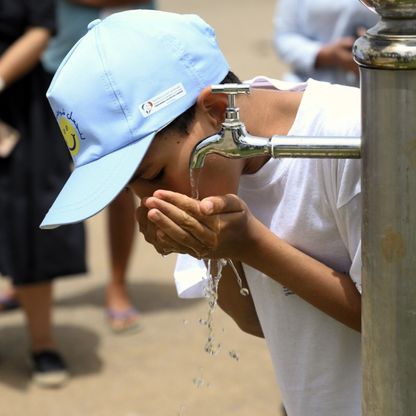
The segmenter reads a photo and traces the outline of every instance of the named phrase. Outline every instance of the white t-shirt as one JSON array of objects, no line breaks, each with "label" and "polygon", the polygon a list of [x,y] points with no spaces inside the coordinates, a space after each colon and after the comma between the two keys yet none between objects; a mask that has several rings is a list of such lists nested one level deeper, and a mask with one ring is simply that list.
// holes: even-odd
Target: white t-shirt
[{"label": "white t-shirt", "polygon": [[[352,330],[323,313],[267,276],[247,265],[243,265],[248,283],[271,356],[284,404],[289,416],[357,416],[361,414],[360,395],[361,385],[360,334]],[[255,174],[242,176],[238,194],[247,204],[253,214],[278,236],[300,250],[341,272],[348,273],[361,291],[361,249],[360,245],[361,225],[360,160],[322,159],[271,159]],[[288,135],[298,136],[360,136],[360,97],[358,89],[309,80],[306,84],[292,85],[260,77],[252,81],[254,87],[305,90],[297,115]],[[178,290],[185,290],[184,295],[197,295],[196,289],[203,287],[201,279],[190,287],[186,284],[190,275],[196,277],[194,260],[185,259],[179,258],[176,278],[179,283]]]}]

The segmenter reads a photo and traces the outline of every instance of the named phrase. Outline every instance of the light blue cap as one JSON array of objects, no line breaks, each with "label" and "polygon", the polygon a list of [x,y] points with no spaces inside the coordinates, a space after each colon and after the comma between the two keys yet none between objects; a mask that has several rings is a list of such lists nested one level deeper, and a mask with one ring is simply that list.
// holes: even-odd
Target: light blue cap
[{"label": "light blue cap", "polygon": [[90,23],[88,33],[73,47],[60,66],[50,86],[47,95],[73,159],[74,170],[41,224],[40,228],[54,228],[60,225],[82,221],[98,212],[108,205],[126,185],[139,166],[156,133],[193,105],[204,87],[222,82],[229,70],[229,66],[217,44],[213,29],[197,15],[183,15],[158,11],[134,10],[114,14],[103,20]]}]

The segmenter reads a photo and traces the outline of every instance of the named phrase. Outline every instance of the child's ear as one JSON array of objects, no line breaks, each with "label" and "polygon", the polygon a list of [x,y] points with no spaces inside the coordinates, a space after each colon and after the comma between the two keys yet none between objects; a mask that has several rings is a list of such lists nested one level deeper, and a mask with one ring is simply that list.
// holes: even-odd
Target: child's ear
[{"label": "child's ear", "polygon": [[223,122],[225,118],[225,111],[228,104],[228,99],[226,94],[213,94],[211,91],[211,87],[205,87],[201,92],[197,100],[197,107],[211,118],[213,123],[217,126]]}]

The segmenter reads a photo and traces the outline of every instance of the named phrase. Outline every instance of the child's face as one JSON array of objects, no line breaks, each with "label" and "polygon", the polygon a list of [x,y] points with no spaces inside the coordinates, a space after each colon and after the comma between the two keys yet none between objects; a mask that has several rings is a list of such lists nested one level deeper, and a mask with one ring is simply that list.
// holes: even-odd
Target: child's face
[{"label": "child's face", "polygon": [[[192,150],[196,144],[204,138],[213,134],[219,130],[219,126],[214,126],[212,122],[202,114],[197,112],[195,119],[190,128],[189,135],[183,135],[177,132],[162,132],[157,134],[140,166],[129,185],[133,192],[141,198],[152,195],[157,189],[165,189],[185,194],[191,197],[190,174],[189,167]],[[208,155],[199,178],[199,199],[213,195],[220,195],[237,192],[238,184],[243,165],[242,159],[229,159],[216,155]]]}]

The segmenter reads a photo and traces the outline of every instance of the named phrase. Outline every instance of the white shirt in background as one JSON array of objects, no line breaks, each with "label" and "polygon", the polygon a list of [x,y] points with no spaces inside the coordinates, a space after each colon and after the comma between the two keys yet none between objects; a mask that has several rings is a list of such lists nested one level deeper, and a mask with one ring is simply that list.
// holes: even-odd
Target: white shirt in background
[{"label": "white shirt in background", "polygon": [[274,43],[279,55],[284,62],[290,65],[292,72],[286,75],[285,81],[301,82],[311,78],[318,80],[347,85],[358,86],[358,79],[354,73],[334,68],[322,68],[318,69],[314,67],[317,55],[323,45],[334,42],[342,37],[349,36],[357,37],[357,30],[361,27],[367,29],[375,25],[379,19],[377,15],[369,10],[358,0],[278,0],[274,20],[275,31],[274,36]]}]

